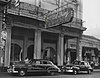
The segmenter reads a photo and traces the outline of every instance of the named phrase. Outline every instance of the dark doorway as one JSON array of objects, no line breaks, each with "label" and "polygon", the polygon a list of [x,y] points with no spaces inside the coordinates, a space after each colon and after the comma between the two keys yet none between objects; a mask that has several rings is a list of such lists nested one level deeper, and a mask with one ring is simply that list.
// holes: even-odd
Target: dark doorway
[{"label": "dark doorway", "polygon": [[[20,60],[20,57],[21,47],[17,44],[12,43],[11,46],[11,52],[10,57],[11,61],[19,61]],[[21,57],[21,60],[23,58]],[[22,57],[22,53],[21,54]]]},{"label": "dark doorway", "polygon": [[34,57],[33,58],[34,54],[34,45],[30,45],[27,50],[27,56],[29,59],[33,59]]},{"label": "dark doorway", "polygon": [[71,63],[76,60],[76,52],[72,52],[70,53],[71,59]]}]

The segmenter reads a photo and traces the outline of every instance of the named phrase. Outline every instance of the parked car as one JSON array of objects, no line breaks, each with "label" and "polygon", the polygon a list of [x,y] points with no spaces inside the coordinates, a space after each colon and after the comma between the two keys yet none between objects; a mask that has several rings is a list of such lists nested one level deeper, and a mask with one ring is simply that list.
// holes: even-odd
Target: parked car
[{"label": "parked car", "polygon": [[38,73],[36,72],[40,73],[38,72],[43,73],[43,72],[46,73],[46,72],[52,75],[54,75],[54,74],[62,71],[55,65],[50,61],[46,60],[38,59],[33,59],[35,60],[31,60],[29,63],[21,62],[23,61],[17,62],[12,62],[10,66],[9,65],[7,70],[9,74],[17,73],[21,76],[23,76],[27,74],[28,73],[33,73],[35,72]]},{"label": "parked car", "polygon": [[77,74],[82,71],[86,71],[89,75],[93,70],[93,69],[89,63],[85,61],[75,61],[71,64],[68,64],[64,66],[62,66],[61,71],[64,72],[72,72],[73,74]]}]

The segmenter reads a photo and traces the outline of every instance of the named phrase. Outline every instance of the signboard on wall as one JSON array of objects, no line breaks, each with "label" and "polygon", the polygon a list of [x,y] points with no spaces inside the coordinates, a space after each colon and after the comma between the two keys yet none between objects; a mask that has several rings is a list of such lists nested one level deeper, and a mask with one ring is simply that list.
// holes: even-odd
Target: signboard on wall
[{"label": "signboard on wall", "polygon": [[53,13],[47,15],[46,20],[45,18],[46,27],[51,27],[56,26],[62,24],[68,23],[71,22],[74,16],[74,12],[73,8],[69,7],[62,9],[59,11],[59,10]]}]

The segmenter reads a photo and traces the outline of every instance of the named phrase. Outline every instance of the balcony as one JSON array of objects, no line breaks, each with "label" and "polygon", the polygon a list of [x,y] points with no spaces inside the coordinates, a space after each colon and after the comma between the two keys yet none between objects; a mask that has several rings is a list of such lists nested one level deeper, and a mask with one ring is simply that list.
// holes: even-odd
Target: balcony
[{"label": "balcony", "polygon": [[[77,12],[76,8],[76,4],[68,3],[70,4],[65,5],[53,10],[54,11],[50,11],[39,7],[34,5],[23,2],[20,2],[20,5],[16,6],[14,4],[10,4],[7,10],[8,13],[20,16],[23,16],[31,18],[42,21],[46,22],[45,23],[47,28],[61,25],[64,26],[77,28],[81,29],[80,28],[84,30],[85,30],[82,26],[82,19],[77,18],[77,13],[75,12]],[[68,14],[69,9],[67,8],[72,8],[74,12],[75,13],[71,14],[71,10]],[[71,15],[73,15],[72,17],[73,17],[72,21],[69,22],[70,18],[71,19]]]},{"label": "balcony", "polygon": [[47,10],[34,5],[23,2],[20,2],[20,5],[17,6],[13,4],[10,4],[10,5],[7,10],[8,13],[16,15],[23,16],[36,19],[39,20],[44,21],[44,14],[48,13],[50,11]]}]

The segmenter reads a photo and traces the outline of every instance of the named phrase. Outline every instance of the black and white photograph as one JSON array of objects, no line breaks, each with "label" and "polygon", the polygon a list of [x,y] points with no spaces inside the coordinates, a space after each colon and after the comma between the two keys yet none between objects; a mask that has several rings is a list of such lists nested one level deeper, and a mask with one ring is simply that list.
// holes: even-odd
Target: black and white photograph
[{"label": "black and white photograph", "polygon": [[100,78],[100,17],[100,0],[0,0],[0,78]]}]

